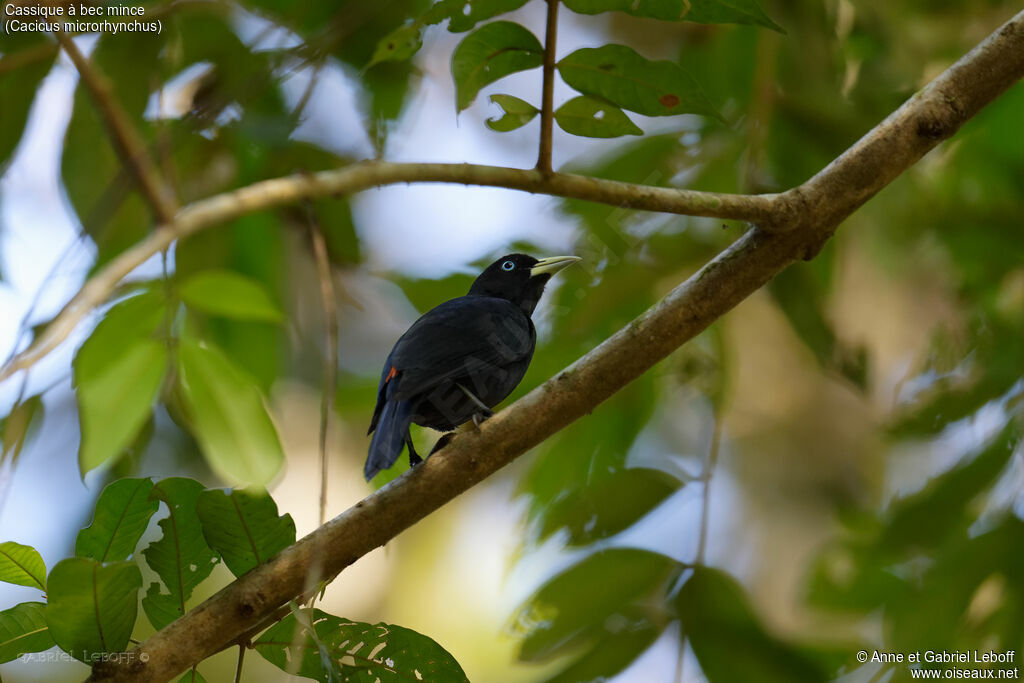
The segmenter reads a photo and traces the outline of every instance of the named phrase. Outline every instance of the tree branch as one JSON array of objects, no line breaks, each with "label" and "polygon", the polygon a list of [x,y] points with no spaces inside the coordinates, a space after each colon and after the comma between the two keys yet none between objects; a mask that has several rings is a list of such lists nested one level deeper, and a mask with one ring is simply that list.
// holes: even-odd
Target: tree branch
[{"label": "tree branch", "polygon": [[0,368],[0,383],[21,369],[28,368],[56,348],[88,313],[108,299],[121,279],[152,256],[167,248],[173,241],[209,227],[222,224],[246,214],[309,199],[349,194],[369,188],[399,183],[439,182],[498,187],[579,199],[644,210],[751,221],[765,226],[774,225],[773,218],[777,213],[776,195],[733,195],[645,186],[568,174],[543,175],[539,171],[466,164],[417,164],[370,161],[358,163],[339,169],[310,174],[306,173],[258,182],[244,188],[196,202],[180,210],[173,221],[158,228],[145,239],[119,255],[89,280],[31,345]]},{"label": "tree branch", "polygon": [[123,163],[131,169],[145,198],[151,206],[159,223],[171,223],[176,211],[176,201],[147,152],[145,144],[127,114],[118,101],[107,78],[94,67],[78,48],[73,39],[61,30],[57,30],[54,35],[75,66],[104,119],[113,144]]},{"label": "tree branch", "polygon": [[555,58],[557,31],[557,17],[560,0],[547,0],[547,11],[542,93],[541,126],[538,160],[536,166],[537,170],[546,175],[553,173],[552,160],[553,101]]},{"label": "tree branch", "polygon": [[482,424],[479,430],[460,433],[441,451],[228,586],[136,648],[132,657],[96,664],[91,680],[163,681],[225,647],[304,590],[307,571],[315,562],[329,578],[572,422],[585,415],[770,280],[793,261],[813,255],[846,216],[1024,75],[1024,12],[1020,13],[900,108],[809,182],[770,201],[792,221],[792,230],[771,233],[755,227],[645,313],[562,372]]}]

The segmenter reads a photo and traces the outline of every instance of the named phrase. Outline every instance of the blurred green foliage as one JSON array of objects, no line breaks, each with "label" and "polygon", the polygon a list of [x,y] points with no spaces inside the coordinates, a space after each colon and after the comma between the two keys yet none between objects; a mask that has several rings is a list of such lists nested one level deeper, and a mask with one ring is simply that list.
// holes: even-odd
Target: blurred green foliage
[{"label": "blurred green foliage", "polygon": [[[752,383],[741,359],[771,334],[740,335],[729,318],[538,448],[517,471],[516,494],[526,499],[523,553],[551,543],[581,554],[550,578],[513,614],[525,662],[556,682],[600,680],[625,670],[665,633],[683,637],[708,680],[824,681],[850,673],[856,679],[909,680],[907,666],[866,664],[852,658],[859,649],[1012,651],[1024,644],[1024,523],[1020,519],[1020,423],[1024,404],[1024,89],[1019,84],[857,213],[810,263],[780,274],[757,303],[768,307],[790,336],[771,358],[792,353],[810,360],[790,384]],[[159,578],[151,583],[141,605],[157,629],[179,616],[216,561],[241,574],[295,540],[294,522],[263,494],[204,490],[204,483],[268,483],[284,458],[265,399],[283,379],[319,382],[319,321],[310,322],[308,302],[320,295],[301,276],[309,264],[308,228],[322,229],[338,283],[388,278],[417,312],[468,290],[465,273],[427,280],[378,271],[346,197],[247,216],[177,243],[163,277],[129,286],[102,315],[72,362],[83,442],[81,471],[115,462],[121,473],[145,474],[158,428],[178,440],[171,467],[194,467],[200,450],[211,470],[201,482],[120,479],[99,497],[94,524],[80,535],[76,555],[46,571],[36,550],[12,541],[0,544],[0,580],[47,589],[49,605],[29,601],[0,612],[0,662],[56,644],[81,656],[127,646],[142,584],[133,555],[159,500],[175,521],[140,555]],[[568,52],[558,71],[577,95],[557,105],[559,126],[576,136],[613,137],[654,130],[644,137],[606,143],[560,170],[652,186],[771,193],[802,183],[1018,8],[1006,0],[888,2],[567,1],[572,18],[602,46]],[[452,56],[457,108],[464,109],[494,80],[541,65],[540,43],[510,12],[543,12],[543,1],[244,2],[244,9],[296,38],[289,48],[254,49],[236,31],[237,10],[219,3],[164,3],[166,30],[160,35],[101,36],[91,54],[182,203],[281,175],[335,168],[351,161],[294,135],[306,106],[288,101],[279,86],[292,72],[342,64],[360,98],[365,132],[379,152],[413,99],[432,30],[465,33]],[[527,377],[512,399],[540,384],[628,323],[734,239],[744,226],[561,200],[559,213],[576,227],[575,252],[586,259],[561,275],[546,296],[540,344]],[[725,554],[680,556],[616,545],[618,533],[640,529],[651,512],[682,511],[682,496],[705,496],[709,477],[726,477],[742,498],[801,497],[787,486],[819,467],[823,481],[802,514],[827,518],[825,541],[799,566],[798,617],[787,623],[765,586]],[[101,266],[147,235],[153,216],[105,133],[105,126],[84,87],[77,87],[61,159],[63,187]],[[302,673],[335,681],[332,659],[347,637],[391,628],[391,647],[459,678],[461,667],[430,638],[391,625],[348,622],[299,610],[264,634],[255,647],[283,669],[295,653]],[[0,173],[22,137],[34,93],[55,61],[52,44],[37,36],[3,36],[0,61]],[[772,453],[766,437],[777,424],[819,427],[836,462],[768,463],[780,477],[744,479],[748,464]],[[841,434],[845,416],[788,400],[796,384],[813,381],[819,393],[840,392],[872,415],[862,451]],[[345,368],[336,388],[338,415],[354,432],[366,429],[379,367]],[[12,463],[45,416],[39,396],[20,397],[1,424],[4,454]],[[181,116],[145,116],[152,97],[183,69],[205,64]],[[883,343],[889,300],[908,300],[916,346],[900,349],[899,359]],[[490,95],[505,111],[489,128],[508,133],[535,120],[536,103],[501,94]],[[933,454],[910,482],[894,478],[908,452]],[[790,413],[751,418],[746,394],[764,396]],[[693,424],[713,420],[725,456],[711,472],[718,436],[677,433]],[[679,549],[680,540],[647,524],[649,547]],[[785,450],[817,453],[817,445],[789,434]],[[704,115],[633,122],[626,113]],[[340,308],[353,315],[360,304],[341,287]],[[817,629],[817,618],[843,626]]]}]

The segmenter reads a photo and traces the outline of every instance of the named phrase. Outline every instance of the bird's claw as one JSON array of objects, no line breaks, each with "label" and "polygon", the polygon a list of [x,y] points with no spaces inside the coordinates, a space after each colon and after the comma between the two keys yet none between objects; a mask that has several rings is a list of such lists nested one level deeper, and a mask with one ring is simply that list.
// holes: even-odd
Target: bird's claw
[{"label": "bird's claw", "polygon": [[472,422],[478,431],[482,422],[494,415],[493,411],[488,410],[486,413],[480,412],[474,413],[472,417]]}]

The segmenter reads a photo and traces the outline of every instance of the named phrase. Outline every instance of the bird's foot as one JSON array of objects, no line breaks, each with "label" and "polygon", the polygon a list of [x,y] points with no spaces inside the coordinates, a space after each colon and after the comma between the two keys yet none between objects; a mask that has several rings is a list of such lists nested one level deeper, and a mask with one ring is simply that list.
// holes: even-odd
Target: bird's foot
[{"label": "bird's foot", "polygon": [[493,416],[494,412],[488,409],[486,412],[481,411],[473,414],[472,421],[478,431],[482,422],[489,418]]},{"label": "bird's foot", "polygon": [[406,444],[408,449],[409,456],[409,460],[410,468],[415,467],[423,462],[423,459],[419,456],[414,447],[411,438],[406,440]]}]

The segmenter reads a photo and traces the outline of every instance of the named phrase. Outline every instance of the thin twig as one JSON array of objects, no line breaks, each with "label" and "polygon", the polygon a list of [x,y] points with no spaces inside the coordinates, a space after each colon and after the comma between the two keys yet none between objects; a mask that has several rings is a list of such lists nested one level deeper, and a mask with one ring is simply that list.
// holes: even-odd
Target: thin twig
[{"label": "thin twig", "polygon": [[543,68],[543,86],[541,114],[541,128],[538,160],[535,168],[543,174],[552,174],[553,97],[558,8],[560,0],[547,0],[547,11],[545,45]]},{"label": "thin twig", "polygon": [[176,204],[170,191],[163,181],[158,170],[147,152],[145,143],[132,124],[128,115],[119,103],[107,78],[86,59],[70,36],[58,29],[54,35],[75,66],[101,113],[115,148],[124,163],[131,168],[142,193],[152,208],[160,223],[171,223],[176,211]]},{"label": "thin twig", "polygon": [[713,427],[711,441],[707,458],[702,475],[702,498],[701,519],[697,552],[696,557],[696,565],[704,564],[709,522],[710,485],[717,462],[719,453],[721,436],[721,417],[717,412],[713,417]]},{"label": "thin twig", "polygon": [[326,347],[324,357],[319,431],[320,477],[319,525],[323,525],[326,520],[328,485],[328,432],[330,416],[333,412],[334,395],[337,379],[338,351],[338,325],[336,300],[326,242],[314,215],[310,210],[310,233],[321,292],[321,301],[323,309]]},{"label": "thin twig", "polygon": [[109,297],[120,281],[137,267],[178,239],[247,214],[305,200],[354,193],[368,188],[400,183],[437,182],[499,187],[592,201],[636,209],[752,221],[764,226],[775,225],[774,216],[787,214],[778,202],[778,195],[734,195],[645,186],[568,174],[555,173],[545,177],[539,171],[467,164],[424,164],[369,161],[350,165],[340,169],[310,174],[306,173],[258,182],[244,188],[195,202],[180,210],[174,221],[158,228],[147,237],[113,259],[86,283],[31,345],[0,367],[0,382],[44,357],[66,339],[82,319]]}]

